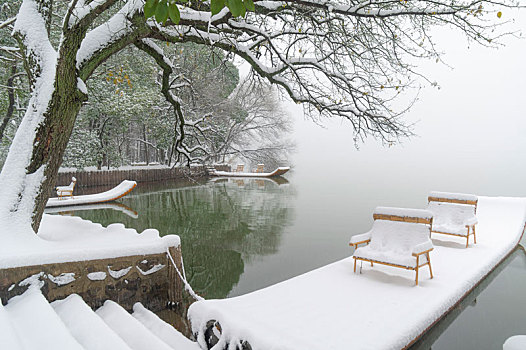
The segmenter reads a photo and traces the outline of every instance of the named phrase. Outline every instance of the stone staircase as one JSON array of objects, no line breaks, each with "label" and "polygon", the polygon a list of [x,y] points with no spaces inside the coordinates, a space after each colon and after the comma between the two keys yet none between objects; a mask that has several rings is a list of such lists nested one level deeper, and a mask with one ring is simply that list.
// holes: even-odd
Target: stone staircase
[{"label": "stone staircase", "polygon": [[122,350],[200,350],[199,346],[185,337],[174,328],[139,303],[135,304],[132,315],[113,301],[106,301],[102,307],[94,311],[86,304],[80,296],[73,294],[64,299],[49,303],[43,295],[38,287],[32,286],[24,294],[11,298],[6,306],[0,305],[0,349],[19,350],[84,350],[97,350],[101,349]]}]

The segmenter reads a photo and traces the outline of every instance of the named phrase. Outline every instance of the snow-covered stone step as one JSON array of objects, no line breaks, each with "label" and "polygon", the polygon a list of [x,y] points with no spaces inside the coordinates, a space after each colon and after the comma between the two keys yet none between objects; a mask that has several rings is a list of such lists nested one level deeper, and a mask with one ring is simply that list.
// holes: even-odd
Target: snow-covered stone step
[{"label": "snow-covered stone step", "polygon": [[[8,314],[11,323],[24,349],[83,350],[83,348],[70,333],[68,329],[37,287],[31,286],[24,294],[14,297],[10,300],[5,308]],[[5,349],[12,349],[8,347]]]},{"label": "snow-covered stone step", "polygon": [[161,319],[155,314],[147,309],[140,303],[136,303],[133,308],[133,317],[140,321],[149,331],[167,344],[174,350],[199,350],[201,349],[197,343],[190,340],[183,335],[172,326]]},{"label": "snow-covered stone step", "polygon": [[50,304],[69,330],[72,336],[87,350],[104,350],[108,349],[117,350],[131,350],[129,346],[89,307],[79,295],[73,294],[63,300],[56,301]]},{"label": "snow-covered stone step", "polygon": [[168,345],[151,332],[140,322],[115,302],[111,301],[106,301],[103,306],[96,311],[96,314],[100,316],[104,321],[119,337],[123,339],[130,348],[134,350],[149,350],[153,349],[158,350],[173,350]]},{"label": "snow-covered stone step", "polygon": [[11,323],[9,315],[7,311],[0,302],[0,349],[23,350],[22,345],[16,333],[16,332]]}]

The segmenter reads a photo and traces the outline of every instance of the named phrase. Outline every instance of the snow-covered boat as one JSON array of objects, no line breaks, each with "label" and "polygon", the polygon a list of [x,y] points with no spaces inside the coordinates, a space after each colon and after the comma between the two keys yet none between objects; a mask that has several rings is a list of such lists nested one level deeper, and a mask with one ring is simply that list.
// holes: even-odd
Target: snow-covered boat
[{"label": "snow-covered boat", "polygon": [[230,177],[263,177],[261,178],[280,176],[284,174],[290,170],[290,167],[279,167],[273,171],[269,173],[261,172],[236,172],[216,171],[212,172],[209,174],[215,176]]},{"label": "snow-covered boat", "polygon": [[120,184],[113,188],[107,191],[99,193],[86,195],[82,195],[67,197],[63,197],[59,198],[55,197],[49,199],[45,207],[57,207],[64,206],[81,205],[108,202],[118,199],[128,194],[136,187],[137,183],[135,181],[123,180]]}]

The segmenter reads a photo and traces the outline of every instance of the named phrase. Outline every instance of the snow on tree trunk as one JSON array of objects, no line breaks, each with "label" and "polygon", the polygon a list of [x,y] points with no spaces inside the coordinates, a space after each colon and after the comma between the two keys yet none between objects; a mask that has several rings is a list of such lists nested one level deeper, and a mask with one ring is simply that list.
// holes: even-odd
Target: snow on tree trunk
[{"label": "snow on tree trunk", "polygon": [[0,197],[2,201],[0,208],[0,224],[4,228],[3,233],[37,232],[46,202],[50,195],[75,119],[85,95],[80,91],[78,79],[76,75],[76,54],[83,36],[81,32],[70,32],[63,37],[58,54],[53,48],[49,40],[41,8],[46,7],[32,0],[25,0],[21,6],[15,25],[15,32],[20,43],[24,47],[25,59],[31,66],[25,68],[29,70],[33,90],[27,110],[16,134],[0,176]]}]

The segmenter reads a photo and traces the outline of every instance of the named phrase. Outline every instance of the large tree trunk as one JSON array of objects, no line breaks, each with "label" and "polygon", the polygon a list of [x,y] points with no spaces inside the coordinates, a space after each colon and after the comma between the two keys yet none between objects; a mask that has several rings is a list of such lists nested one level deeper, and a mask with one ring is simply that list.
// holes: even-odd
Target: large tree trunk
[{"label": "large tree trunk", "polygon": [[[12,225],[10,231],[38,231],[45,206],[55,184],[57,174],[78,112],[86,96],[78,87],[84,84],[78,81],[76,69],[76,53],[85,34],[80,31],[70,31],[63,37],[59,52],[55,52],[49,42],[35,44],[35,38],[31,37],[32,33],[23,29],[30,27],[25,23],[20,23],[22,30],[19,38],[21,45],[32,45],[27,50],[26,62],[38,62],[32,69],[26,66],[33,86],[32,94],[26,113],[14,139],[0,176],[0,196],[3,202],[0,206],[0,224]],[[19,18],[21,22],[31,19]]]}]

